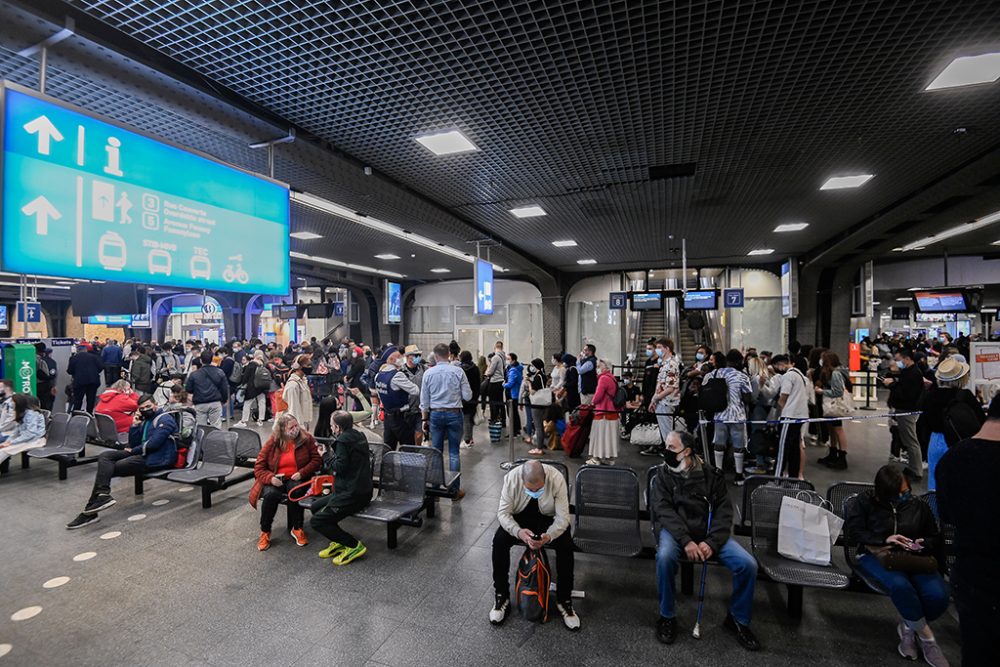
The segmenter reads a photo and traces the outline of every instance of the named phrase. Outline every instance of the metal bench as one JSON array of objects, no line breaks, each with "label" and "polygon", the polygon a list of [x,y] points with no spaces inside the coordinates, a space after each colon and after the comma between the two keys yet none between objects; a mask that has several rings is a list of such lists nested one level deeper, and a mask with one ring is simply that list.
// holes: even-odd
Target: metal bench
[{"label": "metal bench", "polygon": [[435,517],[437,500],[442,497],[452,499],[457,498],[461,473],[445,470],[442,452],[430,446],[401,445],[397,451],[426,455],[429,459],[426,490],[427,500],[426,504],[427,516],[431,518]]},{"label": "metal bench", "polygon": [[753,491],[762,486],[771,486],[790,489],[815,491],[814,485],[809,481],[792,478],[773,476],[763,476],[753,475],[745,478],[742,489],[741,504],[734,507],[736,518],[732,533],[743,536],[750,536],[751,532],[749,510]]},{"label": "metal bench", "polygon": [[[833,485],[828,492],[839,501],[834,504],[835,511],[839,516],[844,517],[850,503],[854,502],[858,495],[874,488],[873,484],[854,482],[842,482]],[[858,567],[858,545],[845,536],[843,543],[843,548],[845,560],[853,575],[871,591],[884,595],[889,593],[877,580],[870,577]]]},{"label": "metal bench", "polygon": [[751,496],[750,515],[752,552],[762,572],[775,582],[786,585],[788,590],[788,612],[793,619],[801,619],[803,591],[805,586],[832,589],[843,589],[849,586],[851,578],[834,566],[821,566],[802,563],[782,556],[777,552],[779,519],[782,497],[807,495],[811,503],[819,505],[824,499],[813,491],[764,485],[754,490]]},{"label": "metal bench", "polygon": [[397,532],[400,525],[418,527],[423,524],[418,512],[424,508],[424,503],[430,458],[423,452],[398,452],[388,451],[381,457],[379,493],[366,508],[353,516],[358,518],[387,523],[387,547],[394,550],[397,546]]},{"label": "metal bench", "polygon": [[261,437],[258,432],[250,429],[233,427],[228,430],[229,433],[237,434],[236,462],[236,466],[249,467],[253,467],[257,457],[262,448],[262,444]]},{"label": "metal bench", "polygon": [[928,505],[938,523],[941,535],[942,547],[945,559],[945,564],[947,573],[951,572],[955,562],[956,556],[955,539],[956,541],[956,527],[952,524],[946,523],[942,521],[939,513],[937,500],[936,491],[928,491],[920,496]]},{"label": "metal bench", "polygon": [[213,492],[226,489],[236,484],[253,478],[252,470],[232,477],[236,462],[239,437],[234,433],[222,430],[205,433],[200,446],[201,460],[195,468],[171,472],[165,477],[169,481],[200,486],[202,493],[202,507],[206,509],[211,508],[212,504],[211,496]]},{"label": "metal bench", "polygon": [[634,471],[628,468],[613,466],[583,466],[576,475],[574,543],[582,552],[630,557],[637,555],[643,550],[640,529],[638,477]]},{"label": "metal bench", "polygon": [[566,483],[568,496],[571,504],[571,512],[574,511],[572,506],[573,492],[573,486],[570,481],[569,467],[563,461],[548,459],[524,458],[514,460],[514,465],[520,465],[531,460],[535,460],[542,464],[551,466],[559,470],[562,474]]},{"label": "metal bench", "polygon": [[[84,413],[71,416],[66,415],[66,421],[53,419],[52,425],[46,436],[46,446],[24,452],[29,458],[41,458],[53,460],[58,464],[58,478],[65,481],[68,476],[68,468],[96,461],[96,457],[83,458],[86,446],[88,429],[92,420],[89,414]],[[62,417],[61,414],[54,417]]]},{"label": "metal bench", "polygon": [[118,449],[127,441],[127,433],[119,433],[116,425],[113,419],[110,415],[99,413],[94,413],[88,432],[88,443],[104,447]]}]

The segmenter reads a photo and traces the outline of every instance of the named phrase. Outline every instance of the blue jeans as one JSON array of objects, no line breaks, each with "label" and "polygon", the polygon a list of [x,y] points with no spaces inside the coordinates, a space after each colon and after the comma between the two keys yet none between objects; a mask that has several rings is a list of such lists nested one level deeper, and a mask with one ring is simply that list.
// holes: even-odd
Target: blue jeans
[{"label": "blue jeans", "polygon": [[432,411],[430,415],[430,429],[432,444],[435,449],[444,453],[444,441],[446,436],[448,441],[449,469],[454,472],[460,471],[460,444],[463,433],[463,416],[460,412],[438,411]]},{"label": "blue jeans", "polygon": [[716,450],[724,450],[727,442],[731,444],[734,450],[741,450],[745,448],[746,444],[746,433],[744,424],[733,424],[717,423],[714,430],[713,441]]},{"label": "blue jeans", "polygon": [[[733,573],[733,592],[729,611],[737,622],[747,626],[750,622],[757,568],[756,560],[738,543],[729,538],[717,555],[721,564]],[[674,582],[679,559],[684,556],[683,549],[666,529],[661,529],[656,558],[657,580],[660,602],[660,616],[667,618],[674,618],[675,586]]]},{"label": "blue jeans", "polygon": [[940,617],[947,610],[950,595],[947,584],[939,574],[910,574],[885,569],[875,556],[865,553],[858,558],[858,566],[865,574],[878,582],[887,590],[894,605],[904,620],[914,622],[923,619],[932,621]]},{"label": "blue jeans", "polygon": [[936,487],[935,470],[938,463],[947,451],[947,446],[945,438],[942,433],[934,432],[930,436],[927,455],[928,461],[928,490],[935,491]]},{"label": "blue jeans", "polygon": [[526,417],[525,424],[525,436],[534,436],[534,428],[532,410],[530,406],[525,406],[525,413]]}]

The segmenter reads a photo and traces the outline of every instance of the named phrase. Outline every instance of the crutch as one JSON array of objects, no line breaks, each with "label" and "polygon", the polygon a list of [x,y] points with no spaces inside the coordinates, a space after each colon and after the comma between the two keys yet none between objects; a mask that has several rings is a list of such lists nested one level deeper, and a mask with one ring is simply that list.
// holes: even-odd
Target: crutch
[{"label": "crutch", "polygon": [[[706,559],[703,564],[700,582],[698,607],[696,621],[692,634],[693,638],[700,639],[700,623],[702,615],[704,602],[705,590],[708,563]],[[710,500],[709,502],[708,517],[706,535],[710,533],[712,522],[713,508]]]}]

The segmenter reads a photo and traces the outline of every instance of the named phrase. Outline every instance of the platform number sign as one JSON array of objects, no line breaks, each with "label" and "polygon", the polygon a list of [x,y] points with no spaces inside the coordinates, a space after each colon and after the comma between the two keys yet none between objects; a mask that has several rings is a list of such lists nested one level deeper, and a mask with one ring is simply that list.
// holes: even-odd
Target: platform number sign
[{"label": "platform number sign", "polygon": [[744,291],[741,287],[736,289],[724,289],[724,306],[727,308],[744,308]]},{"label": "platform number sign", "polygon": [[623,310],[627,309],[628,300],[626,292],[611,292],[609,296],[609,310]]}]

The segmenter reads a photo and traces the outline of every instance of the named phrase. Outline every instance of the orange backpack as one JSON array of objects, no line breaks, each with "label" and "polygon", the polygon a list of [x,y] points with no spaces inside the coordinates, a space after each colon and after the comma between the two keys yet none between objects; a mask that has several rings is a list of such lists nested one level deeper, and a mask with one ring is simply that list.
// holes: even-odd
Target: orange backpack
[{"label": "orange backpack", "polygon": [[543,549],[535,550],[526,548],[518,564],[517,584],[515,590],[515,605],[521,616],[527,620],[545,623],[548,619],[548,607],[551,577],[551,572]]}]

